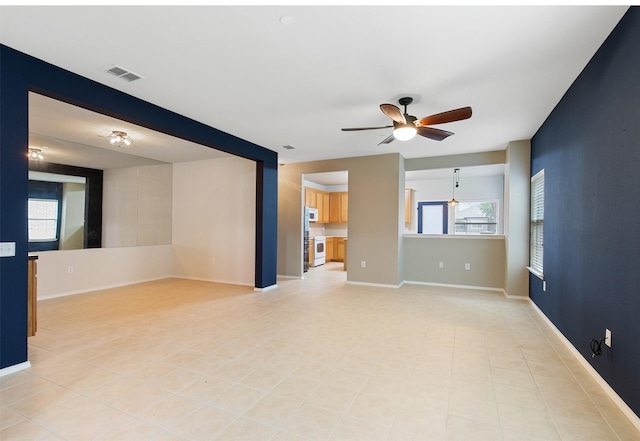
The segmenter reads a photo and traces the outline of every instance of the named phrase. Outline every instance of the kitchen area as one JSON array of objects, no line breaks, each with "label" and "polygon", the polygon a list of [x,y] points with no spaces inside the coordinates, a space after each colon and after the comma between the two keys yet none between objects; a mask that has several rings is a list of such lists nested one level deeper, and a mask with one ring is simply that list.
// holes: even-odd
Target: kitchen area
[{"label": "kitchen area", "polygon": [[304,197],[303,260],[304,273],[324,265],[332,265],[343,271],[347,271],[347,257],[348,193],[348,172],[317,173],[304,175],[303,179],[304,189]]}]

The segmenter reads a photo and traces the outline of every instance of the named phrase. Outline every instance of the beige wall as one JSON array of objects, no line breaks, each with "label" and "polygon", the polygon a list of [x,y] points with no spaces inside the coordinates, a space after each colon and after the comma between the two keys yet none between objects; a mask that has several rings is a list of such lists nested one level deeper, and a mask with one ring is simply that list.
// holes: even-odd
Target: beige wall
[{"label": "beige wall", "polygon": [[[278,220],[278,274],[284,276],[303,277],[302,258],[302,220],[303,195],[302,190],[303,174],[347,170],[348,174],[349,207],[348,212],[348,268],[347,281],[357,283],[370,283],[396,286],[401,282],[399,266],[400,233],[403,226],[398,208],[403,202],[403,189],[404,173],[400,174],[402,158],[398,153],[372,156],[289,164],[279,167]],[[366,268],[361,268],[360,261],[366,261]]]},{"label": "beige wall", "polygon": [[171,244],[172,164],[104,170],[103,178],[103,205],[102,246],[106,248],[124,246]]},{"label": "beige wall", "polygon": [[505,173],[505,210],[507,222],[505,226],[506,239],[505,244],[507,257],[505,275],[505,290],[508,295],[519,296],[529,296],[529,277],[526,268],[529,264],[530,191],[530,153],[531,149],[529,140],[524,141],[514,141],[509,143],[506,150],[507,163]]},{"label": "beige wall", "polygon": [[239,157],[217,159],[174,164],[173,175],[173,276],[178,277],[254,286],[255,281],[255,245],[256,163]]},{"label": "beige wall", "polygon": [[[502,290],[504,286],[505,264],[506,260],[504,240],[503,236],[481,237],[448,235],[442,236],[406,235],[404,239],[404,283],[415,283],[455,285],[461,285]],[[470,270],[465,269],[465,263],[470,263]],[[439,268],[439,262],[443,262],[443,268]]]}]

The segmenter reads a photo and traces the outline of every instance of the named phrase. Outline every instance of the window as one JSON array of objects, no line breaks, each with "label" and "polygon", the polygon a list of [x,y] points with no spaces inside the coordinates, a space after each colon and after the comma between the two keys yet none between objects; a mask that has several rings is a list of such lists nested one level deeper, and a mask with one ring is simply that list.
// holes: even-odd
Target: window
[{"label": "window", "polygon": [[543,262],[544,236],[543,232],[544,214],[544,169],[531,178],[531,211],[530,240],[530,265],[529,270],[533,273],[542,278],[543,274]]},{"label": "window", "polygon": [[418,202],[418,234],[448,234],[448,215],[447,204],[446,200],[441,202]]},{"label": "window", "polygon": [[28,201],[28,227],[29,241],[56,241],[58,230],[59,201],[56,199],[30,199]]},{"label": "window", "polygon": [[461,202],[455,205],[454,213],[455,225],[455,234],[460,235],[496,235],[498,232],[498,201],[467,201]]}]

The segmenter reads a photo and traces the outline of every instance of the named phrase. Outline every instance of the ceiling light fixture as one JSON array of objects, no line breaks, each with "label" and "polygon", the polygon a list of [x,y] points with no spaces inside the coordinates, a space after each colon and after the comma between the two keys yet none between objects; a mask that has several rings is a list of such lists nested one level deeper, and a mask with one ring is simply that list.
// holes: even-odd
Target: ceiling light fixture
[{"label": "ceiling light fixture", "polygon": [[401,141],[406,141],[414,138],[417,132],[417,128],[413,122],[408,122],[405,124],[397,124],[393,132],[394,138]]},{"label": "ceiling light fixture", "polygon": [[130,146],[134,141],[128,136],[126,132],[120,131],[112,131],[112,133],[105,138],[112,145],[116,145],[120,147],[125,146]]},{"label": "ceiling light fixture", "polygon": [[44,160],[44,157],[42,153],[42,150],[38,148],[29,147],[28,152],[28,158],[31,160]]},{"label": "ceiling light fixture", "polygon": [[455,168],[453,172],[453,187],[452,192],[453,190],[452,200],[448,201],[448,205],[453,206],[455,206],[458,202],[455,198],[455,188],[459,188],[459,168]]}]

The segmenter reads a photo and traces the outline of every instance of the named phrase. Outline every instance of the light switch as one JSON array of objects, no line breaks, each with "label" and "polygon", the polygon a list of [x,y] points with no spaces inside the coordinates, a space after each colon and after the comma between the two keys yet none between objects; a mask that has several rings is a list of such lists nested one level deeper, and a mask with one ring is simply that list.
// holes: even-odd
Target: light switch
[{"label": "light switch", "polygon": [[15,256],[15,242],[0,242],[0,257],[11,257]]}]

